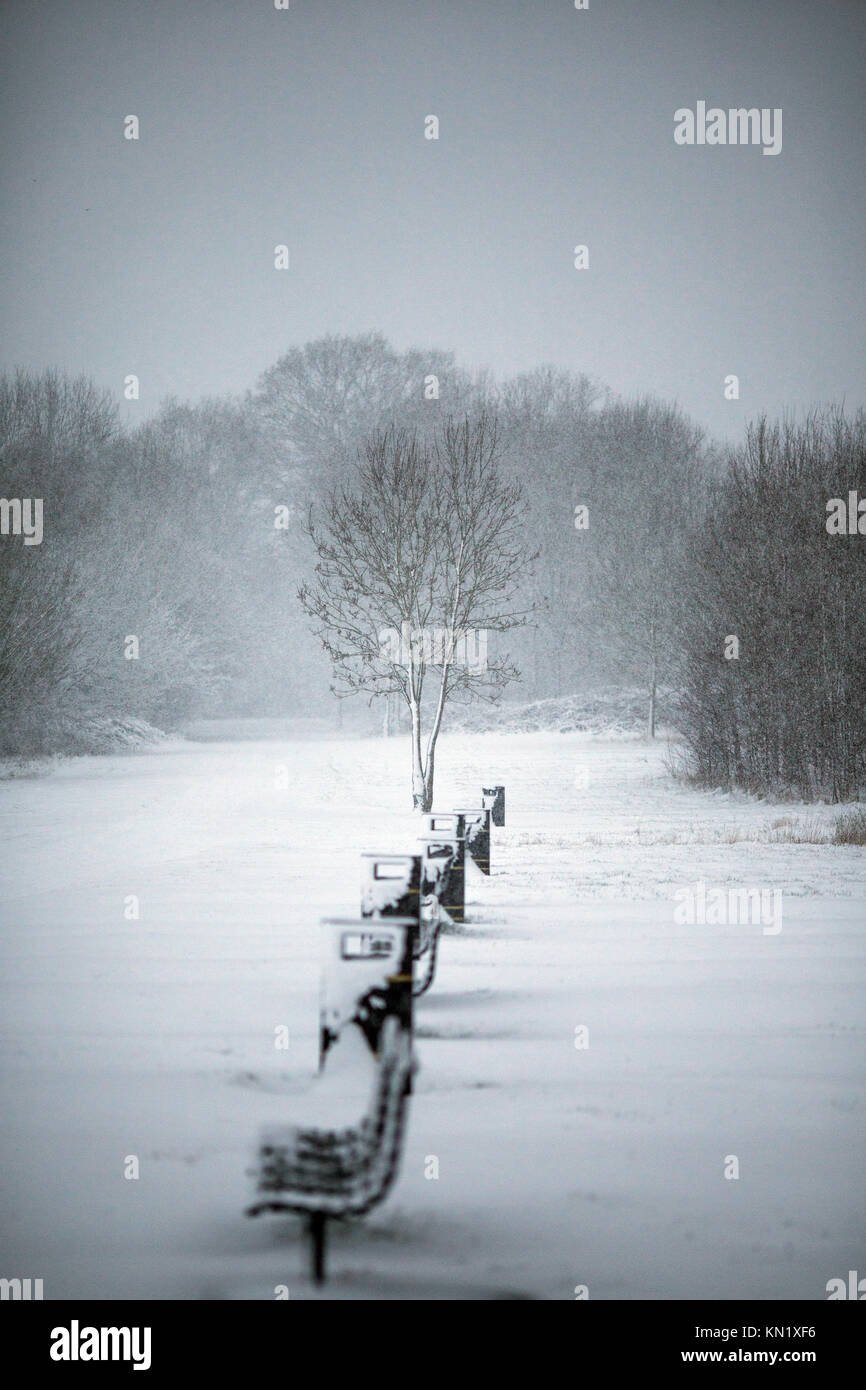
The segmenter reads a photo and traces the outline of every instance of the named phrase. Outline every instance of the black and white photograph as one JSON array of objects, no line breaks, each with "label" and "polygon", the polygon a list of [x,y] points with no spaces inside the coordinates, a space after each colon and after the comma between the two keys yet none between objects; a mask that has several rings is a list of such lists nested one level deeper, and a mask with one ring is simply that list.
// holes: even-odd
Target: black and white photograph
[{"label": "black and white photograph", "polygon": [[866,1300],[866,192],[866,2],[846,0],[1,0],[0,32],[0,1303],[62,1305],[32,1348],[33,1365],[112,1360],[161,1374],[155,1305],[272,1305],[268,1336],[304,1328],[296,1303],[570,1301],[573,1335],[619,1304],[614,1336],[628,1340],[627,1308],[684,1311],[666,1362],[822,1362],[810,1306]]}]

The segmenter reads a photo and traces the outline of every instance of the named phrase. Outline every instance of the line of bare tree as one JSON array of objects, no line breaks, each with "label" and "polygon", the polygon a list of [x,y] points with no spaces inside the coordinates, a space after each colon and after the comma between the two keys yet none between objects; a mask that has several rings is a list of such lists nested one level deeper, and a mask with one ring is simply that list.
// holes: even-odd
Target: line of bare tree
[{"label": "line of bare tree", "polygon": [[[863,537],[828,534],[824,524],[827,499],[865,491],[863,417],[830,410],[803,422],[757,423],[740,449],[720,449],[678,408],[653,399],[616,400],[586,377],[544,367],[503,382],[461,370],[448,352],[397,352],[378,334],[319,340],[288,351],[244,398],[166,403],[139,428],[122,427],[114,401],[86,380],[23,372],[0,379],[0,494],[44,498],[44,542],[28,548],[16,536],[0,536],[0,752],[25,754],[98,747],[104,719],[132,715],[170,729],[197,715],[278,714],[402,705],[412,745],[413,801],[429,804],[437,741],[452,701],[510,693],[530,702],[615,683],[644,691],[647,735],[675,721],[683,734],[691,773],[706,783],[843,798],[863,786]],[[435,658],[424,644],[387,661],[380,633],[408,630],[485,630],[490,643],[485,670]],[[725,658],[725,637],[739,639],[739,657]],[[124,643],[139,638],[139,656],[128,661]]]}]

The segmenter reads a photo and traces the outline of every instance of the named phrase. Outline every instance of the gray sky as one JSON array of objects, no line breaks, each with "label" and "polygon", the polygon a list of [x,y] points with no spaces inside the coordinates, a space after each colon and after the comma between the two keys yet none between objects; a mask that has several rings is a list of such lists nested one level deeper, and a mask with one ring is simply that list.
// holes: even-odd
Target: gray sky
[{"label": "gray sky", "polygon": [[[398,345],[452,348],[462,363],[511,373],[547,361],[592,374],[620,392],[650,391],[678,401],[714,432],[736,437],[747,416],[844,396],[851,405],[866,402],[863,161],[866,4],[860,0],[592,0],[586,13],[564,0],[295,0],[286,13],[265,0],[5,0],[2,10],[0,205],[2,363],[85,371],[120,395],[125,374],[140,375],[142,400],[123,408],[128,419],[144,418],[169,392],[184,397],[244,390],[286,347],[325,333],[381,330]],[[758,146],[678,147],[673,139],[675,109],[708,105],[783,108],[783,152],[768,158]],[[722,398],[726,373],[740,375],[740,402]],[[290,245],[291,270],[273,269],[273,247]],[[123,140],[123,117],[140,118],[140,141]],[[590,270],[573,269],[576,243],[590,246]],[[439,142],[422,138],[427,114],[440,117]]]}]

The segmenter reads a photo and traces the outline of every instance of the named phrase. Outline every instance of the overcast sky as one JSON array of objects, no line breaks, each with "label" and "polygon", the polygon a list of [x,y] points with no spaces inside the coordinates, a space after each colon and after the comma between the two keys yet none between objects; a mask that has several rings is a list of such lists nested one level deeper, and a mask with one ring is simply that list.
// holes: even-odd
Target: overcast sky
[{"label": "overcast sky", "polygon": [[[547,361],[590,373],[619,392],[652,392],[678,401],[714,432],[736,437],[746,416],[845,396],[851,405],[865,403],[864,144],[866,5],[862,0],[592,0],[584,13],[569,0],[292,0],[286,13],[266,0],[6,0],[2,7],[0,230],[2,237],[2,364],[86,371],[121,396],[124,375],[138,373],[142,395],[123,415],[142,419],[165,397],[241,392],[286,348],[322,334],[381,330],[397,345],[452,348],[462,363],[509,374]],[[754,147],[680,147],[673,142],[674,110],[697,103],[783,109],[783,149],[775,158]],[[723,378],[740,376],[740,402],[724,401]],[[290,246],[290,270],[272,267],[276,243]],[[127,114],[140,117],[139,142],[122,138]],[[573,247],[589,246],[590,269],[574,270]],[[439,116],[440,139],[424,140],[424,117]]]}]

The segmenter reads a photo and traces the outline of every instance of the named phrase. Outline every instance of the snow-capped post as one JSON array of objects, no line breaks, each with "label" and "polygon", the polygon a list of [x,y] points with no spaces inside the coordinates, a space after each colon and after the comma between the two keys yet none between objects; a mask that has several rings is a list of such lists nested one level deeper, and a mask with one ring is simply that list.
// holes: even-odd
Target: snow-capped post
[{"label": "snow-capped post", "polygon": [[420,922],[422,854],[363,852],[361,856],[361,917],[411,917]]},{"label": "snow-capped post", "polygon": [[[315,1125],[296,1124],[261,1134],[256,1200],[246,1213],[253,1216],[266,1212],[294,1212],[307,1216],[311,1246],[311,1272],[314,1283],[324,1282],[326,1219],[363,1215],[386,1196],[399,1167],[407,1102],[415,1063],[412,1048],[413,943],[418,925],[413,917],[324,919],[321,925],[324,954],[320,1008],[320,1117]],[[364,1109],[360,1115],[346,1114],[347,1096],[355,1096]],[[333,1090],[326,1084],[336,1077]]]},{"label": "snow-capped post", "polygon": [[366,1038],[374,1058],[378,1059],[380,1035],[388,1015],[394,1015],[403,1030],[412,1034],[412,941],[417,923],[414,915],[383,919],[322,919],[324,957],[320,1004],[321,1042],[321,1066],[330,1051],[341,1039],[344,1029],[351,1023],[357,1024]]},{"label": "snow-capped post", "polygon": [[466,829],[466,847],[469,854],[483,874],[490,876],[491,869],[491,812],[488,807],[460,808],[459,813],[464,816]]},{"label": "snow-capped post", "polygon": [[494,786],[482,788],[482,805],[491,810],[492,825],[499,827],[505,827],[505,786],[500,783]]},{"label": "snow-capped post", "polygon": [[422,877],[436,897],[440,910],[440,916],[453,921],[463,921],[463,897],[462,881],[454,873],[460,850],[459,841],[447,835],[422,835],[417,838],[424,858]]},{"label": "snow-capped post", "polygon": [[443,842],[451,846],[454,852],[452,864],[441,889],[440,904],[454,923],[462,923],[465,919],[465,869],[466,835],[465,820],[461,813],[430,813],[425,817],[426,833],[423,842],[427,848],[428,857],[435,857],[429,847]]},{"label": "snow-capped post", "polygon": [[417,925],[413,937],[414,979],[413,995],[417,997],[428,989],[434,978],[438,948],[438,935],[440,924],[439,895],[441,891],[440,875],[433,872],[431,864],[422,853],[388,853],[362,852],[361,917],[368,918],[412,917]]}]

